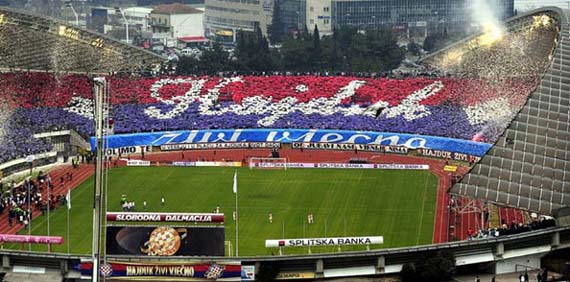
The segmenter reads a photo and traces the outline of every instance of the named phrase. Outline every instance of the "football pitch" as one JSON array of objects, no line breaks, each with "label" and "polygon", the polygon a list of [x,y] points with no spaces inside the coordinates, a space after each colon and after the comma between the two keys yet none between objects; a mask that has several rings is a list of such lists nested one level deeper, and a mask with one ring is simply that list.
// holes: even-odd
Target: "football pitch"
[{"label": "football pitch", "polygon": [[[264,248],[266,239],[360,236],[384,236],[384,245],[372,245],[370,249],[410,246],[428,244],[432,241],[437,191],[437,177],[428,171],[384,170],[368,169],[305,169],[267,170],[240,168],[238,174],[239,220],[239,256],[278,255],[279,249]],[[235,209],[235,195],[232,191],[234,168],[158,167],[121,167],[109,170],[107,203],[109,211],[121,211],[120,200],[122,194],[126,194],[129,201],[136,201],[136,211],[143,211],[142,202],[147,200],[148,212],[180,212],[211,213],[218,205],[225,216],[225,240],[230,241],[235,255],[235,222],[232,218],[232,213]],[[91,177],[72,192],[70,216],[70,238],[66,237],[67,219],[67,208],[61,207],[50,214],[51,236],[64,236],[66,241],[70,240],[70,252],[77,254],[86,254],[91,252],[93,192],[93,178]],[[41,216],[32,222],[32,235],[47,235],[47,216]],[[284,254],[308,254],[308,247],[283,248]],[[339,247],[311,247],[311,253],[330,252],[339,252]],[[67,242],[52,247],[53,252],[67,253]],[[341,251],[365,250],[366,246],[343,246]],[[306,218],[309,213],[314,214],[314,223],[309,225]],[[47,246],[32,246],[34,251],[47,251]],[[161,207],[160,199],[163,194],[165,198],[165,207]],[[267,218],[270,212],[274,216],[271,224]],[[172,226],[182,226],[188,223],[171,223]],[[19,233],[28,235],[28,228]]]}]

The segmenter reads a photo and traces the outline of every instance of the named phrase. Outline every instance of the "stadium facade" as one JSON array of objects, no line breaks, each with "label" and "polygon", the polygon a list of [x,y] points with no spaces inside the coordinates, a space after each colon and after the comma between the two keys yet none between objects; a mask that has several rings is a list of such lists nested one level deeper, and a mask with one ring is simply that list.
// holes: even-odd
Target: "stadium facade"
[{"label": "stadium facade", "polygon": [[[434,24],[438,23],[451,26],[459,24],[463,25],[470,22],[471,5],[473,1],[457,0],[413,1],[396,1],[376,0],[372,1],[352,0],[334,0],[332,3],[332,17],[336,26],[345,25],[351,25],[355,26],[368,25],[374,26],[381,25],[403,25],[424,24]],[[495,0],[488,1],[488,5],[495,8],[496,16],[502,20],[513,16],[514,12],[514,0]]]},{"label": "stadium facade", "polygon": [[263,34],[267,34],[267,28],[271,23],[273,8],[273,1],[269,0],[207,0],[205,4],[204,28],[206,37],[211,38],[215,38],[224,42],[236,42],[236,35],[239,30],[249,31],[253,31],[260,27]]},{"label": "stadium facade", "polygon": [[[565,78],[570,60],[565,48],[568,43],[569,26],[567,14],[558,9],[542,9],[515,19],[511,23],[542,13],[547,13],[558,20],[561,29],[556,38],[557,47],[552,64],[542,79],[540,87],[535,91],[495,146],[462,182],[452,188],[452,192],[521,208],[552,213],[556,208],[568,205],[568,139],[568,107],[570,99],[570,82]],[[312,254],[296,256],[246,257],[241,258],[213,257],[200,257],[203,261],[223,263],[230,261],[239,261],[242,265],[260,267],[272,265],[289,274],[309,273],[318,279],[332,279],[344,276],[366,276],[397,275],[406,262],[420,260],[442,250],[452,252],[458,266],[474,269],[473,265],[495,262],[502,271],[521,262],[540,266],[541,256],[549,252],[570,249],[570,227],[562,226],[527,233],[484,240],[387,250],[322,254]],[[23,279],[22,269],[43,271],[51,275],[54,281],[81,281],[81,272],[73,268],[81,262],[89,261],[90,257],[1,250],[2,266],[1,271],[8,274],[5,281],[19,281]],[[182,260],[180,258],[147,258],[124,256],[109,256],[107,262],[163,264]],[[22,53],[29,53],[39,57],[50,55],[41,53],[29,38],[23,36],[15,43]],[[21,31],[20,25],[14,24],[4,28],[6,36],[17,36],[16,32]],[[64,29],[60,40],[77,40],[76,33]],[[5,12],[10,18],[0,23],[11,23],[27,15]],[[36,32],[44,36],[59,38],[48,28]],[[37,23],[30,19],[31,26],[42,27],[43,18],[37,18]],[[79,47],[68,52],[79,52],[74,56],[85,56]],[[23,59],[18,65],[25,66],[30,61]],[[78,67],[71,60],[67,68]],[[54,64],[44,64],[42,68],[53,68]],[[51,281],[45,275],[42,281]],[[135,60],[125,57],[125,61]],[[22,26],[24,32],[28,26]],[[131,56],[127,52],[122,56]],[[31,69],[37,65],[28,65]]]},{"label": "stadium facade", "polygon": [[[472,26],[471,11],[472,1],[460,0],[422,0],[418,1],[360,0],[251,0],[245,1],[223,0],[206,0],[206,14],[205,21],[206,35],[211,38],[216,36],[235,41],[235,36],[231,36],[239,30],[253,31],[258,26],[265,34],[273,16],[273,1],[279,1],[280,11],[279,15],[283,30],[289,32],[294,32],[306,26],[311,32],[313,26],[317,25],[321,34],[325,35],[332,33],[333,27],[352,26],[360,28],[376,28],[382,26],[389,26],[399,30],[408,31],[417,28],[422,29],[424,34],[430,31],[465,32],[478,26]],[[514,13],[514,0],[493,0],[487,2],[501,20],[512,17]]]}]

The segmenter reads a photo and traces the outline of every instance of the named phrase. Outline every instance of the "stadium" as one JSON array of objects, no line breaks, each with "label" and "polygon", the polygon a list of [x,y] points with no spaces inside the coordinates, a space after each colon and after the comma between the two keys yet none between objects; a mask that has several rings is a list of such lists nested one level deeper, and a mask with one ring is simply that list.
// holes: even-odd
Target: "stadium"
[{"label": "stadium", "polygon": [[570,45],[568,12],[557,8],[542,8],[516,17],[423,58],[423,75],[400,78],[377,78],[350,76],[274,75],[179,76],[151,75],[164,58],[105,36],[23,11],[1,8],[0,13],[1,120],[2,206],[0,230],[3,281],[79,281],[97,278],[112,281],[134,280],[153,281],[241,281],[362,279],[368,281],[402,281],[409,266],[434,258],[449,260],[456,276],[484,273],[515,279],[520,273],[549,273],[548,280],[568,276],[570,237],[570,155],[570,81],[567,77]]}]

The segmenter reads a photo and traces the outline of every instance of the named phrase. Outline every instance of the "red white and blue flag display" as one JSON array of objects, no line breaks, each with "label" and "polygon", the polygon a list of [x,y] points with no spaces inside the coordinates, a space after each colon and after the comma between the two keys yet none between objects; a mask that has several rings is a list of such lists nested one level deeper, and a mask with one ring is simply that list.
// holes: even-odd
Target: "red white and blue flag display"
[{"label": "red white and blue flag display", "polygon": [[[218,137],[208,130],[235,129],[255,129],[338,130],[355,133],[362,132],[390,133],[432,136],[491,144],[498,138],[538,84],[537,77],[515,77],[492,81],[477,79],[444,77],[440,78],[411,78],[401,79],[345,77],[287,76],[238,76],[226,78],[210,77],[149,77],[113,76],[108,78],[110,87],[112,127],[115,134],[142,132],[166,132],[186,130],[201,130],[211,133],[195,138],[195,142],[211,142]],[[86,76],[68,75],[57,79],[49,74],[3,74],[1,82],[8,99],[16,105],[10,105],[12,113],[8,121],[7,140],[19,139],[25,146],[13,150],[44,151],[48,145],[30,136],[33,132],[41,132],[55,128],[72,128],[85,135],[93,135],[93,115],[92,84]],[[259,139],[248,142],[265,141],[272,138]],[[138,145],[154,145],[152,142]],[[31,83],[39,80],[43,83]]]}]

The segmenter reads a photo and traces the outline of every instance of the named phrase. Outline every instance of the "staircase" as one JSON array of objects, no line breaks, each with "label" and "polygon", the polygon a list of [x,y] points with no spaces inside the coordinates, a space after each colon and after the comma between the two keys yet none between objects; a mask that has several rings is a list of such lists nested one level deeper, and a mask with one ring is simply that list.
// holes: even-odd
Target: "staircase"
[{"label": "staircase", "polygon": [[491,204],[489,205],[490,219],[489,226],[492,227],[500,227],[500,223],[499,208],[495,205]]}]

